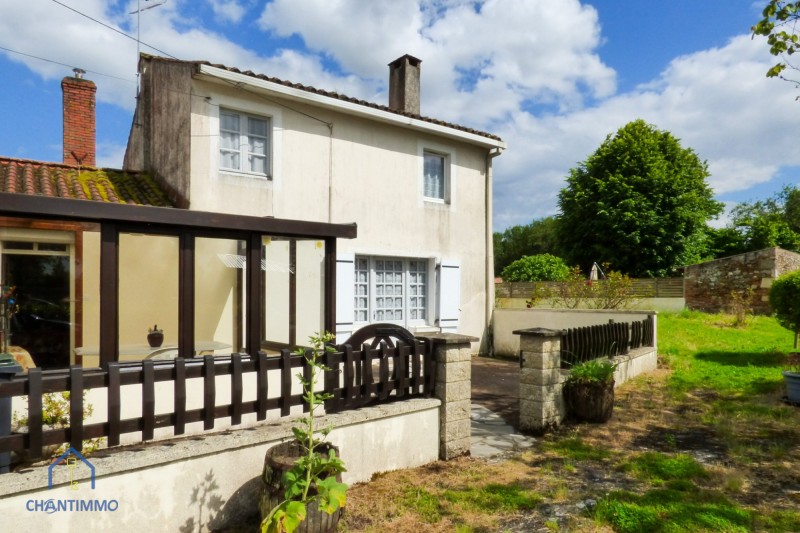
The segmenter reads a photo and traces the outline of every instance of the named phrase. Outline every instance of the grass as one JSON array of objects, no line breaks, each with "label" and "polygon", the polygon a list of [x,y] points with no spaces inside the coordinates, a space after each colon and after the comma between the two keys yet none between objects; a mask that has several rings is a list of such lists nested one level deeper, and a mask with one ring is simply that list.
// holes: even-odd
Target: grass
[{"label": "grass", "polygon": [[784,353],[792,350],[792,334],[767,317],[753,317],[745,327],[733,327],[733,316],[684,312],[658,315],[660,370],[629,382],[618,389],[613,420],[606,424],[565,425],[537,441],[536,447],[505,460],[488,461],[465,458],[382,475],[371,482],[350,488],[347,514],[341,532],[422,531],[501,532],[541,530],[558,531],[677,532],[800,531],[800,409],[782,404],[783,386],[780,371]]}]

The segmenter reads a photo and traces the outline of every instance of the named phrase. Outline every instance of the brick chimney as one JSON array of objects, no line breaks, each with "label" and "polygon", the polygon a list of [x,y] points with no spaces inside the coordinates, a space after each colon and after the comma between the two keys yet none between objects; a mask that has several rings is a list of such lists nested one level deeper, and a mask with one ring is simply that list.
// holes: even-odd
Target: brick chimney
[{"label": "brick chimney", "polygon": [[96,133],[95,100],[96,86],[94,82],[83,78],[85,71],[78,69],[74,69],[75,77],[65,77],[61,84],[63,96],[63,164],[86,166],[96,167]]},{"label": "brick chimney", "polygon": [[389,108],[393,110],[418,115],[420,114],[420,68],[421,60],[407,54],[390,63],[389,96]]}]

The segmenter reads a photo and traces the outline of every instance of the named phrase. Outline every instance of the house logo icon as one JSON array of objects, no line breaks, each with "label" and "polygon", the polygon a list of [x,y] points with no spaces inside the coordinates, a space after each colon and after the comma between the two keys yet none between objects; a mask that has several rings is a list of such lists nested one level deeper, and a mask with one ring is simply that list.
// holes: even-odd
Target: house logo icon
[{"label": "house logo icon", "polygon": [[64,461],[70,470],[70,484],[73,489],[77,489],[78,482],[73,479],[74,470],[80,461],[90,469],[91,481],[91,489],[95,490],[95,466],[89,461],[78,451],[70,447],[60,456],[54,460],[48,468],[48,489],[52,489],[53,483],[53,469]]}]

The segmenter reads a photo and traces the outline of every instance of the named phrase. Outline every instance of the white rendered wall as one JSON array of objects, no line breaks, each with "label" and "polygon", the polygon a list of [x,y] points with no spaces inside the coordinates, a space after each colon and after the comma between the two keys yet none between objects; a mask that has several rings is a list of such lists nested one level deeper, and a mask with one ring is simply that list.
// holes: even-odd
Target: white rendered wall
[{"label": "white rendered wall", "polygon": [[[178,531],[190,524],[190,531],[208,531],[210,526],[221,526],[216,520],[219,516],[211,502],[220,500],[223,506],[240,497],[246,509],[252,509],[246,488],[253,486],[253,479],[260,475],[266,450],[281,440],[291,437],[290,422],[261,426],[254,429],[153,444],[99,458],[88,457],[96,469],[96,485],[94,491],[90,488],[88,468],[80,464],[75,470],[76,490],[70,489],[68,467],[56,467],[53,490],[48,490],[48,467],[35,467],[26,472],[0,475],[0,514],[3,518],[3,531],[19,533],[53,531]],[[349,484],[367,481],[376,473],[423,465],[437,460],[439,451],[439,401],[434,399],[418,399],[356,410],[331,416],[320,423],[336,426],[329,439],[338,446],[348,469],[342,479]],[[115,500],[118,504],[116,511],[46,513],[41,511],[29,511],[30,500],[87,499]]]}]

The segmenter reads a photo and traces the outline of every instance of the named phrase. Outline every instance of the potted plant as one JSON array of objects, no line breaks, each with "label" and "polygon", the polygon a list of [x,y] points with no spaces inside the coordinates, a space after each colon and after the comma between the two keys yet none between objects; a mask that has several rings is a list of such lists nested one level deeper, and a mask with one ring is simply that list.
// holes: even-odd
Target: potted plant
[{"label": "potted plant", "polygon": [[310,337],[311,350],[298,349],[295,353],[305,358],[310,370],[310,379],[306,380],[301,372],[296,375],[303,388],[303,397],[309,408],[308,414],[300,419],[298,425],[292,428],[295,439],[272,447],[267,451],[262,479],[264,486],[260,507],[263,520],[261,526],[262,533],[285,532],[290,533],[303,523],[306,531],[335,531],[346,500],[347,485],[341,482],[341,473],[345,471],[344,463],[338,455],[338,450],[325,440],[332,427],[318,429],[315,424],[316,410],[331,394],[317,392],[315,386],[317,377],[327,369],[320,360],[325,352],[334,350],[330,345],[334,338],[329,332]]},{"label": "potted plant", "polygon": [[617,366],[610,358],[601,358],[574,364],[571,368],[563,389],[568,412],[575,418],[581,421],[594,422],[606,422],[611,418],[614,404],[614,373]]},{"label": "potted plant", "polygon": [[800,336],[800,271],[795,271],[779,277],[772,284],[769,294],[769,302],[778,322],[784,327],[794,332],[794,353],[790,354],[786,362],[786,368],[783,372],[784,380],[787,390],[787,399],[791,402],[800,403],[800,357],[797,352],[798,346],[798,336]]}]

